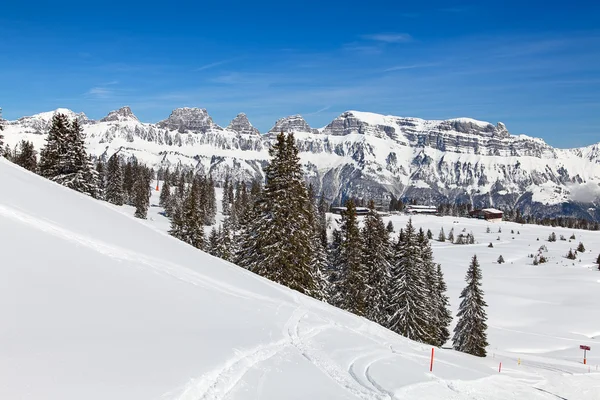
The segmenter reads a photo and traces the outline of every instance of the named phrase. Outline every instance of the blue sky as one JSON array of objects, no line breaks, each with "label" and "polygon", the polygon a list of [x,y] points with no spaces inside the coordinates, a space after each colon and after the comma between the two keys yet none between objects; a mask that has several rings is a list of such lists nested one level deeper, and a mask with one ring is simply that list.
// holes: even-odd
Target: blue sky
[{"label": "blue sky", "polygon": [[541,137],[553,145],[567,148],[600,142],[600,2],[474,1],[469,2],[435,1],[352,1],[256,2],[228,1],[162,2],[108,2],[78,2],[4,2],[0,8],[0,103],[8,120],[64,106],[98,119],[114,109],[128,104],[142,121],[155,122],[167,117],[173,108],[190,106],[206,108],[216,122],[224,126],[239,112],[245,112],[256,127],[266,132],[279,117],[301,113],[313,127],[323,126],[345,110],[354,109],[395,115],[439,119],[466,116],[493,122],[503,121],[512,133]]}]

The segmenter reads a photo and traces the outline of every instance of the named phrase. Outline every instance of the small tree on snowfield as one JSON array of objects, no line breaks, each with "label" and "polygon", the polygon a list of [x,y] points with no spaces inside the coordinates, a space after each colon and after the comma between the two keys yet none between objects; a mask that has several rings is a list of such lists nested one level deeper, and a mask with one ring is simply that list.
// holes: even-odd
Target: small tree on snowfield
[{"label": "small tree on snowfield", "polygon": [[577,248],[577,252],[583,253],[585,252],[585,248],[582,242],[580,242]]},{"label": "small tree on snowfield", "polygon": [[442,227],[439,233],[438,237],[438,241],[443,242],[447,241],[446,240],[446,237],[444,232],[443,227]]},{"label": "small tree on snowfield", "polygon": [[501,264],[505,262],[505,261],[502,255],[500,255],[497,261],[499,265],[500,264]]},{"label": "small tree on snowfield", "polygon": [[432,240],[433,239],[433,235],[430,229],[428,229],[426,235],[429,240]]},{"label": "small tree on snowfield", "polygon": [[455,239],[454,234],[454,228],[452,228],[448,235],[447,240],[451,242],[454,242]]},{"label": "small tree on snowfield", "polygon": [[461,293],[460,298],[462,299],[457,316],[459,319],[457,325],[454,330],[453,349],[480,357],[485,357],[488,344],[486,331],[487,327],[486,321],[487,317],[485,310],[487,305],[483,298],[484,293],[481,288],[481,282],[482,276],[480,267],[476,256],[473,257],[465,278],[467,285]]},{"label": "small tree on snowfield", "polygon": [[573,249],[570,249],[566,256],[567,259],[574,260],[576,259],[576,253],[571,250]]},{"label": "small tree on snowfield", "polygon": [[387,225],[386,228],[387,232],[390,233],[394,232],[394,227],[392,221],[390,220]]}]

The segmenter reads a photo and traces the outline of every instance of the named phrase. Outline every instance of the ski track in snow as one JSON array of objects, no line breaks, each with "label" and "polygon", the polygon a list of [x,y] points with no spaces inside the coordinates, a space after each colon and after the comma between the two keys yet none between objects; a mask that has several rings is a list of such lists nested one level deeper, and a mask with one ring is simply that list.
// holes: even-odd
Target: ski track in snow
[{"label": "ski track in snow", "polygon": [[36,217],[7,206],[0,205],[0,215],[20,222],[52,235],[78,244],[87,247],[104,255],[119,260],[140,263],[157,273],[164,274],[181,281],[211,290],[217,290],[232,296],[244,299],[255,299],[278,304],[273,299],[240,289],[176,264],[155,258],[96,240],[60,227],[48,220]]}]

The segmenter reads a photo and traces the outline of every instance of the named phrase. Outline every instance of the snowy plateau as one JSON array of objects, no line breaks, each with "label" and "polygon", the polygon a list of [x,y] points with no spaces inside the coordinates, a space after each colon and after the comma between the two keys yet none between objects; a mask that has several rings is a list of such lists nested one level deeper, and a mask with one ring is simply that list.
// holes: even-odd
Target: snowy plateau
[{"label": "snowy plateau", "polygon": [[[600,400],[600,306],[600,273],[594,263],[600,246],[600,233],[502,222],[493,224],[480,220],[415,215],[413,224],[436,233],[441,229],[473,232],[477,244],[467,245],[433,242],[434,259],[442,264],[454,316],[470,257],[477,253],[482,267],[484,296],[488,304],[488,357],[478,358],[444,348],[435,350],[433,372],[429,372],[431,347],[403,338],[375,324],[268,281],[241,268],[211,256],[165,234],[169,224],[157,205],[159,192],[154,190],[148,220],[134,219],[132,206],[117,207],[85,196],[26,171],[0,158],[0,317],[0,400],[67,400],[334,399],[371,399],[464,400],[481,399]],[[161,144],[137,137],[129,143],[117,129],[112,140],[101,144],[127,147],[127,143],[159,149]],[[528,255],[546,244],[548,263],[534,267]],[[565,260],[564,255],[581,240],[589,250],[576,261]],[[403,215],[385,216],[399,230],[409,219]],[[577,239],[549,243],[544,240],[552,232]],[[580,345],[589,345],[588,364],[583,366]],[[101,141],[91,134],[100,123],[88,126],[90,140]],[[499,265],[495,261],[501,254],[507,263]],[[336,225],[336,216],[330,215],[332,227]],[[145,157],[159,157],[148,150]],[[142,156],[141,150],[128,150]],[[197,142],[190,149],[202,148]]]},{"label": "snowy plateau", "polygon": [[99,120],[88,119],[84,114],[62,109],[5,122],[7,143],[13,146],[23,139],[32,141],[38,150],[43,146],[53,113],[61,112],[79,120],[84,127],[89,152],[94,156],[106,158],[118,151],[125,157],[133,156],[154,168],[181,165],[195,168],[222,182],[228,174],[236,180],[250,180],[263,175],[263,168],[268,160],[268,148],[276,132],[294,132],[307,179],[332,202],[343,200],[351,196],[375,199],[383,203],[389,201],[390,195],[436,204],[443,202],[470,202],[476,207],[489,206],[506,209],[518,208],[525,213],[540,216],[570,216],[600,220],[600,144],[578,149],[555,149],[540,139],[521,135],[511,135],[502,123],[492,124],[468,118],[445,120],[428,120],[390,116],[354,111],[344,112],[325,127],[314,129],[299,115],[281,118],[267,134],[260,134],[244,114],[240,114],[225,128],[218,126],[204,108],[182,108],[174,110],[168,118],[155,124],[141,123],[128,106],[124,107]]}]

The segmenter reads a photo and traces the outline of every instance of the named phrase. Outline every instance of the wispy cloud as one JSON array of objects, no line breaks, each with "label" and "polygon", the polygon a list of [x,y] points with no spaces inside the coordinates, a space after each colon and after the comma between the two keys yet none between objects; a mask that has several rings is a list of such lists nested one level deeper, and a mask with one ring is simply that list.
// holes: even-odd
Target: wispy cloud
[{"label": "wispy cloud", "polygon": [[196,71],[202,71],[216,67],[229,63],[235,60],[233,59],[225,59],[227,60],[223,60],[210,63],[201,66],[193,70]]},{"label": "wispy cloud", "polygon": [[384,72],[389,72],[407,70],[426,68],[437,66],[440,65],[437,63],[419,63],[421,64],[416,64],[398,65],[387,68],[382,71]]},{"label": "wispy cloud", "polygon": [[360,36],[364,39],[386,43],[404,43],[411,42],[413,39],[411,35],[406,33],[380,33],[376,34],[369,34]]},{"label": "wispy cloud", "polygon": [[99,99],[106,99],[111,97],[114,93],[114,91],[109,89],[105,87],[92,87],[92,88],[88,90],[85,94],[87,97]]},{"label": "wispy cloud", "polygon": [[304,113],[305,116],[308,116],[317,115],[321,113],[330,109],[332,107],[330,106],[326,106],[316,111],[308,113]]}]

